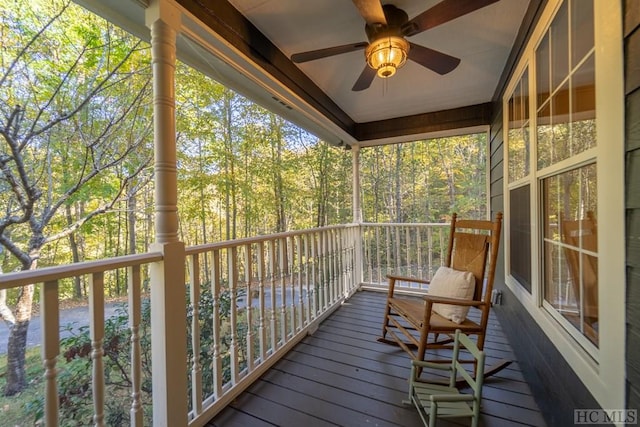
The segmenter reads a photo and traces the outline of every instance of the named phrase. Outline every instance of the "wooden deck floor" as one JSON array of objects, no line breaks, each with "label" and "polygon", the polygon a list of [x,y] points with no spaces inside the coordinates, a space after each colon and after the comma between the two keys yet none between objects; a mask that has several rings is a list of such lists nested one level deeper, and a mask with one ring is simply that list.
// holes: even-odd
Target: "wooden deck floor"
[{"label": "wooden deck floor", "polygon": [[[406,398],[410,366],[408,355],[398,348],[375,341],[380,335],[385,294],[367,291],[358,293],[320,325],[316,333],[307,337],[261,378],[210,422],[209,426],[222,427],[285,426],[306,427],[339,425],[348,427],[361,426],[423,426],[413,406],[404,406],[401,401]],[[481,426],[544,426],[545,422],[515,361],[511,365],[486,381],[484,385]],[[497,320],[492,318],[487,342],[485,347],[489,363],[501,358],[513,359],[513,354]],[[470,425],[469,419],[460,419],[458,423],[439,421],[438,426]]]}]

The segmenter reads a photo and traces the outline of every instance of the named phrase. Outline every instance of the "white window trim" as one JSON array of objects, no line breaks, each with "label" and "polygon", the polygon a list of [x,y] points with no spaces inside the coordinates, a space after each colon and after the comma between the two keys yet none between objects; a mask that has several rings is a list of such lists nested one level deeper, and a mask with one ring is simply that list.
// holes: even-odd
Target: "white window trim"
[{"label": "white window trim", "polygon": [[507,285],[604,409],[625,408],[625,291],[626,287],[624,225],[624,85],[622,15],[621,1],[595,0],[594,9],[595,28],[596,104],[596,120],[597,148],[581,154],[585,160],[597,158],[598,217],[599,298],[599,348],[595,354],[596,360],[543,306],[541,287],[540,263],[541,255],[539,222],[540,218],[540,181],[542,174],[537,171],[536,157],[531,149],[530,177],[512,183],[508,183],[508,101],[525,68],[529,67],[530,125],[530,141],[534,141],[536,129],[535,49],[563,0],[550,0],[542,14],[541,19],[520,60],[503,98],[504,173],[505,243],[509,243],[509,191],[529,180],[531,197],[532,290],[531,295],[509,275],[509,249],[505,249],[505,276]]}]

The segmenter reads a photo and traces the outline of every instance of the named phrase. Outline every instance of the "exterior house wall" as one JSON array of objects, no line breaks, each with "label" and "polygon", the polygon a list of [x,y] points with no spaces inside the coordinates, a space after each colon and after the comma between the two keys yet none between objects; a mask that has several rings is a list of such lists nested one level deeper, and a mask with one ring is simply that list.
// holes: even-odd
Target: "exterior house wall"
[{"label": "exterior house wall", "polygon": [[[626,408],[640,409],[640,354],[637,350],[640,339],[640,3],[636,0],[621,0],[624,8],[624,43],[626,118],[625,122],[626,180],[625,196],[626,218],[626,352]],[[502,291],[502,304],[494,308],[513,347],[518,361],[548,424],[552,426],[574,425],[573,409],[584,408],[596,408],[600,406],[544,332],[505,284],[504,270],[503,243],[496,276],[495,288]],[[503,113],[501,95],[494,104],[492,122],[490,130],[490,196],[492,213],[504,210],[503,151]]]},{"label": "exterior house wall", "polygon": [[625,140],[626,183],[625,196],[626,220],[626,267],[627,271],[626,334],[626,400],[628,408],[640,409],[640,353],[637,346],[640,341],[640,3],[636,0],[626,0],[624,6],[625,88]]}]

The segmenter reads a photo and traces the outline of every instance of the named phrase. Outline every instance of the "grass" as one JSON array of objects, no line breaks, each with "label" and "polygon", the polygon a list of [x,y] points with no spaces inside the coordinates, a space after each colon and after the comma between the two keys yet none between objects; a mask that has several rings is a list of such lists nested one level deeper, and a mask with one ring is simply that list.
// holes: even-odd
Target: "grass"
[{"label": "grass", "polygon": [[2,395],[6,383],[7,361],[7,355],[0,355],[0,418],[2,426],[10,427],[23,426],[31,426],[35,425],[33,418],[27,414],[27,406],[31,403],[40,398],[43,394],[43,369],[39,347],[28,348],[26,354],[26,362],[27,388],[22,392],[16,395],[9,397]]}]

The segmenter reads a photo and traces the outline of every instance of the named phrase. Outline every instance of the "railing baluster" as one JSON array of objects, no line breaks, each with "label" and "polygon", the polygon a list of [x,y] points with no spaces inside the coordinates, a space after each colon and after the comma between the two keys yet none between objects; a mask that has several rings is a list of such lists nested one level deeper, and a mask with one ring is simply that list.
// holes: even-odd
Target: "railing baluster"
[{"label": "railing baluster", "polygon": [[344,274],[342,258],[343,255],[342,250],[342,230],[336,230],[335,233],[335,263],[337,283],[336,292],[336,300],[338,300],[344,296],[344,285],[343,287],[344,279]]},{"label": "railing baluster", "polygon": [[324,298],[322,308],[324,310],[328,307],[331,300],[331,276],[330,259],[329,240],[328,231],[323,229],[322,236],[323,236],[322,241],[323,262],[324,284],[323,288],[324,294]]},{"label": "railing baluster", "polygon": [[230,328],[231,332],[230,337],[231,344],[229,349],[231,369],[231,384],[233,385],[237,384],[239,372],[237,324],[237,305],[236,307],[238,285],[237,256],[237,247],[233,246],[227,250],[228,268],[228,279],[230,295]]},{"label": "railing baluster", "polygon": [[320,231],[318,243],[319,245],[318,254],[319,252],[319,263],[320,285],[320,291],[319,310],[324,311],[326,304],[327,271],[326,248],[326,235],[325,231]]},{"label": "railing baluster", "polygon": [[335,281],[333,265],[332,237],[331,231],[326,229],[325,234],[325,247],[326,259],[327,281],[327,287],[325,308],[327,308],[333,303],[334,299],[334,287]]},{"label": "railing baluster", "polygon": [[92,385],[94,414],[93,418],[94,426],[104,426],[104,395],[105,391],[104,376],[104,363],[103,359],[104,353],[104,324],[105,320],[104,315],[104,272],[100,272],[91,274],[89,287],[90,295],[89,301],[90,321],[90,330],[92,353],[91,351],[92,365]]},{"label": "railing baluster", "polygon": [[199,254],[189,255],[190,293],[190,300],[192,308],[191,334],[192,346],[192,364],[191,368],[192,398],[192,406],[194,414],[200,414],[202,410],[202,372],[200,356],[200,349],[201,345],[200,338],[200,325],[199,321],[200,313],[200,291],[201,287],[200,276],[200,269]]},{"label": "railing baluster", "polygon": [[337,267],[337,263],[336,232],[332,230],[333,231],[329,231],[329,240],[330,262],[330,269],[332,278],[331,283],[331,304],[337,301],[338,295],[339,280],[339,276]]},{"label": "railing baluster", "polygon": [[274,239],[270,241],[269,261],[270,277],[270,296],[271,300],[270,321],[271,352],[275,352],[278,346],[277,333],[276,310],[276,260],[276,241]]},{"label": "railing baluster", "polygon": [[402,274],[401,263],[401,248],[400,227],[397,225],[394,226],[395,260],[394,270],[396,274]]},{"label": "railing baluster", "polygon": [[404,227],[405,231],[405,236],[406,264],[406,274],[409,276],[413,275],[412,274],[412,268],[411,261],[412,263],[411,250],[411,240],[410,227],[406,226]]},{"label": "railing baluster", "polygon": [[298,292],[297,315],[298,325],[296,331],[301,330],[304,326],[304,313],[303,290],[303,270],[304,266],[303,251],[303,235],[297,235],[295,239],[296,239],[296,251],[298,263],[297,264],[297,274],[298,278],[297,282],[298,286]]},{"label": "railing baluster", "polygon": [[322,234],[323,234],[323,238],[322,242],[323,246],[323,269],[325,274],[324,285],[324,299],[322,309],[325,310],[329,306],[331,299],[331,274],[330,261],[329,238],[329,234],[328,230],[324,230]]},{"label": "railing baluster", "polygon": [[59,401],[57,385],[57,371],[56,366],[59,353],[59,329],[58,282],[54,280],[43,283],[41,290],[42,315],[43,323],[42,330],[43,336],[42,356],[44,369],[45,395],[45,425],[58,426],[59,410]]},{"label": "railing baluster", "polygon": [[379,227],[375,227],[375,239],[376,257],[377,273],[378,279],[377,283],[379,284],[383,283],[382,277],[381,254],[380,236]]},{"label": "railing baluster", "polygon": [[433,231],[432,227],[427,228],[428,248],[428,267],[429,269],[427,279],[431,279],[433,272]]},{"label": "railing baluster", "polygon": [[295,334],[296,328],[296,313],[297,311],[295,297],[296,284],[295,265],[295,257],[296,257],[294,241],[294,236],[287,238],[287,265],[289,281],[288,282],[288,286],[290,297],[290,312],[289,314],[290,326],[288,330],[292,338]]},{"label": "railing baluster", "polygon": [[211,287],[213,303],[212,311],[213,317],[212,321],[213,325],[213,385],[215,398],[218,399],[222,396],[223,382],[224,382],[222,365],[221,344],[221,340],[220,303],[221,277],[220,250],[214,250],[212,254],[211,277]]},{"label": "railing baluster", "polygon": [[265,249],[264,242],[260,241],[258,244],[258,250],[257,271],[259,283],[259,322],[260,356],[261,363],[265,361],[267,352],[266,324],[265,315]]},{"label": "railing baluster", "polygon": [[336,295],[337,300],[341,299],[344,295],[344,278],[345,280],[343,265],[342,238],[342,230],[336,230],[335,235],[335,261],[337,282]]},{"label": "railing baluster", "polygon": [[306,294],[304,300],[305,300],[304,307],[305,307],[304,314],[305,319],[304,324],[307,325],[310,323],[311,315],[311,287],[310,266],[311,266],[309,242],[311,235],[308,233],[306,233],[303,238],[304,267],[305,284]]},{"label": "railing baluster", "polygon": [[244,253],[245,271],[246,294],[245,298],[246,302],[245,307],[246,312],[247,332],[246,340],[247,348],[247,367],[249,373],[254,369],[254,340],[252,316],[252,291],[251,287],[252,279],[252,257],[251,244],[246,244]]},{"label": "railing baluster", "polygon": [[418,277],[424,277],[424,269],[422,257],[422,243],[421,228],[417,226],[413,228],[415,228],[416,239],[417,251],[416,257],[417,255],[417,261]]},{"label": "railing baluster", "polygon": [[354,275],[352,258],[354,255],[352,251],[355,235],[356,227],[350,228],[343,232],[343,236],[341,240],[342,248],[342,253],[341,257],[343,260],[342,264],[344,269],[343,278],[343,288],[344,296],[347,297],[351,292],[352,286],[354,286],[353,281]]},{"label": "railing baluster", "polygon": [[129,268],[128,281],[128,307],[131,350],[131,378],[132,386],[131,395],[132,401],[130,411],[130,419],[132,427],[141,427],[143,424],[143,412],[141,395],[142,373],[141,350],[140,330],[141,316],[141,270],[139,264]]},{"label": "railing baluster", "polygon": [[310,244],[312,264],[311,265],[312,273],[313,293],[311,301],[312,307],[312,315],[309,320],[314,319],[317,317],[318,308],[319,286],[318,269],[317,237],[317,233],[315,232],[310,235]]},{"label": "railing baluster", "polygon": [[287,299],[286,296],[286,256],[285,250],[286,244],[286,238],[281,238],[278,245],[279,273],[281,297],[280,314],[280,329],[281,345],[284,345],[287,341],[287,327],[286,304]]},{"label": "railing baluster", "polygon": [[439,228],[439,236],[440,244],[439,249],[440,255],[439,253],[440,262],[440,266],[442,266],[443,265],[445,260],[444,261],[443,254],[445,253],[444,244],[443,228]]},{"label": "railing baluster", "polygon": [[387,225],[385,228],[385,237],[386,239],[385,244],[386,250],[385,271],[385,276],[390,273],[393,273],[392,269],[391,248],[391,225]]},{"label": "railing baluster", "polygon": [[363,262],[364,266],[363,271],[363,275],[365,270],[367,271],[366,277],[361,278],[363,282],[373,282],[374,278],[373,272],[372,265],[373,252],[371,242],[371,233],[369,227],[361,225],[361,234],[363,241],[359,244],[363,244]]}]

